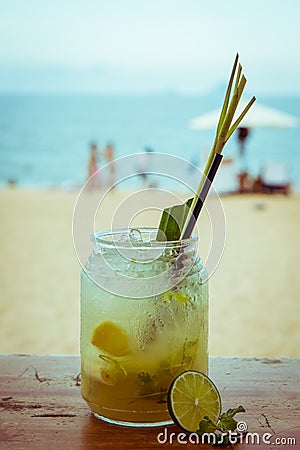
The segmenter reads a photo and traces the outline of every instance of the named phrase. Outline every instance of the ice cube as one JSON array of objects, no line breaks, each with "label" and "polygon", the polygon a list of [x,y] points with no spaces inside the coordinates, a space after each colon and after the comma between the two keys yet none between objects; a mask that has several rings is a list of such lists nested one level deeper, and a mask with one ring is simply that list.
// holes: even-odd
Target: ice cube
[{"label": "ice cube", "polygon": [[143,242],[142,235],[141,231],[133,228],[133,229],[130,230],[129,234],[129,238],[132,245],[142,244],[141,243]]}]

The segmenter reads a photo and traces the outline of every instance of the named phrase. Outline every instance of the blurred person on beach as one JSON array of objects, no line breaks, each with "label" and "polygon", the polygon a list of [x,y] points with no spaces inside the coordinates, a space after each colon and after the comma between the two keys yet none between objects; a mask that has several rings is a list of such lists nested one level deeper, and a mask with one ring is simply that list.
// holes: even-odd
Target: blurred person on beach
[{"label": "blurred person on beach", "polygon": [[99,154],[97,144],[93,142],[90,147],[90,154],[88,162],[88,181],[90,178],[89,187],[93,188],[100,187],[101,185],[101,181],[97,173],[97,172],[99,168],[98,164]]},{"label": "blurred person on beach", "polygon": [[245,193],[253,191],[253,181],[248,171],[248,166],[247,157],[245,149],[245,142],[248,137],[250,132],[249,128],[243,127],[237,127],[237,137],[239,145],[239,151],[238,164],[239,166],[238,171],[239,193]]},{"label": "blurred person on beach", "polygon": [[104,152],[104,156],[106,160],[109,165],[109,185],[113,190],[115,187],[114,185],[115,181],[115,173],[114,154],[114,147],[112,143],[110,142],[108,142],[105,148]]}]

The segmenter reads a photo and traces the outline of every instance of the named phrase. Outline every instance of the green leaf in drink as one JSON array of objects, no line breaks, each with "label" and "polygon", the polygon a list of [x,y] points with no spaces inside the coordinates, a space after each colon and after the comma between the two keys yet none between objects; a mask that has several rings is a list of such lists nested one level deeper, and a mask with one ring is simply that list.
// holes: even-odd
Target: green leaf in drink
[{"label": "green leaf in drink", "polygon": [[178,306],[182,306],[190,300],[190,298],[186,292],[177,292],[174,290],[169,290],[162,294],[162,301],[166,303],[171,303],[172,300],[174,300],[180,305]]},{"label": "green leaf in drink", "polygon": [[172,241],[179,240],[181,233],[185,220],[188,215],[190,207],[194,198],[191,198],[182,204],[173,206],[164,210],[160,221],[159,228],[156,239],[159,241]]}]

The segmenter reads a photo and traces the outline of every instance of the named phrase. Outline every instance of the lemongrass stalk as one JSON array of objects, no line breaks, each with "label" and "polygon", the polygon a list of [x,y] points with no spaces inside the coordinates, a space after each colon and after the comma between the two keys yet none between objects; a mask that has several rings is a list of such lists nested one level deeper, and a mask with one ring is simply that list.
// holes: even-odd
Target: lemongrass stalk
[{"label": "lemongrass stalk", "polygon": [[228,107],[230,98],[231,91],[234,79],[236,69],[238,62],[239,55],[237,53],[233,66],[228,85],[225,96],[219,120],[217,128],[217,132],[216,134],[217,136],[219,132],[222,125],[227,112]]},{"label": "lemongrass stalk", "polygon": [[221,153],[222,150],[226,142],[226,137],[235,113],[243,91],[246,84],[246,79],[243,74],[239,84],[236,83],[235,89],[232,98],[225,118],[221,129],[217,139],[217,145],[215,151]]},{"label": "lemongrass stalk", "polygon": [[[242,75],[242,67],[239,63],[237,74],[236,71],[238,60],[238,55],[237,53],[234,63],[222,108],[217,127],[215,139],[201,178],[200,182],[194,197],[184,224],[181,235],[181,240],[185,232],[188,224],[193,213],[196,202],[213,160],[215,153],[221,153],[226,143],[239,124],[255,101],[255,97],[253,97],[236,121],[231,125],[244,89],[247,81],[244,75]],[[234,79],[235,77],[235,83],[233,93],[230,101],[230,96],[232,89]]]},{"label": "lemongrass stalk", "polygon": [[237,93],[238,92],[238,88],[240,84],[241,80],[242,71],[242,67],[240,63],[238,67],[238,72],[236,76],[236,80],[234,89],[234,93]]},{"label": "lemongrass stalk", "polygon": [[238,118],[231,127],[228,132],[226,136],[226,143],[231,136],[242,120],[245,116],[256,99],[255,95],[248,103],[246,107],[245,107],[243,111]]},{"label": "lemongrass stalk", "polygon": [[[222,149],[220,145],[219,135],[224,125],[228,112],[228,107],[232,88],[235,76],[239,55],[237,54],[234,62],[229,81],[225,96],[216,132],[215,140],[210,153],[202,176],[185,221],[182,232],[181,237],[182,237],[189,222],[193,213],[196,202],[206,178],[214,157],[214,154],[217,152],[221,153]],[[241,66],[239,65],[238,73],[236,79],[235,88],[235,92],[236,90],[238,81],[240,77],[241,71]],[[232,104],[232,100],[230,104]],[[233,106],[229,106],[229,108]]]},{"label": "lemongrass stalk", "polygon": [[[215,140],[207,161],[200,183],[196,192],[198,195],[204,182],[212,162],[214,156],[216,145],[217,145],[218,135],[222,126],[227,113],[227,111],[230,99],[230,96],[234,79],[239,56],[237,52],[231,73],[229,81],[224,100],[219,120],[217,128]],[[196,195],[195,200],[196,202]],[[192,210],[192,204],[191,207]]]},{"label": "lemongrass stalk", "polygon": [[[237,52],[231,73],[226,92],[222,108],[217,127],[215,139],[210,153],[207,161],[199,184],[191,205],[187,216],[184,225],[181,236],[182,236],[188,223],[190,219],[198,197],[201,191],[201,189],[204,183],[216,152],[216,148],[218,144],[218,136],[223,124],[226,117],[227,112],[230,99],[230,96],[237,67],[239,56]],[[238,68],[241,68],[240,64]]]}]

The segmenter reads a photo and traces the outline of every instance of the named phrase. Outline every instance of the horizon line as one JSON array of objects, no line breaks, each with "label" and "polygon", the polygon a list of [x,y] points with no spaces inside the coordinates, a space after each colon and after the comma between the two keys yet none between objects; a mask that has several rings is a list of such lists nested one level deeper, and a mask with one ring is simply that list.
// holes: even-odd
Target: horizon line
[{"label": "horizon line", "polygon": [[[22,96],[29,95],[51,95],[64,96],[79,95],[77,96],[85,95],[90,96],[90,95],[113,96],[132,96],[136,97],[147,96],[162,96],[164,95],[186,97],[215,97],[217,93],[213,90],[201,91],[188,91],[177,89],[155,89],[133,90],[96,90],[98,89],[90,90],[85,90],[75,89],[73,90],[61,89],[0,89],[0,96],[9,96],[18,95]],[[296,96],[296,98],[300,97],[300,91],[289,92],[279,91],[273,92],[261,91],[255,95],[263,97],[282,97],[287,98]]]}]

